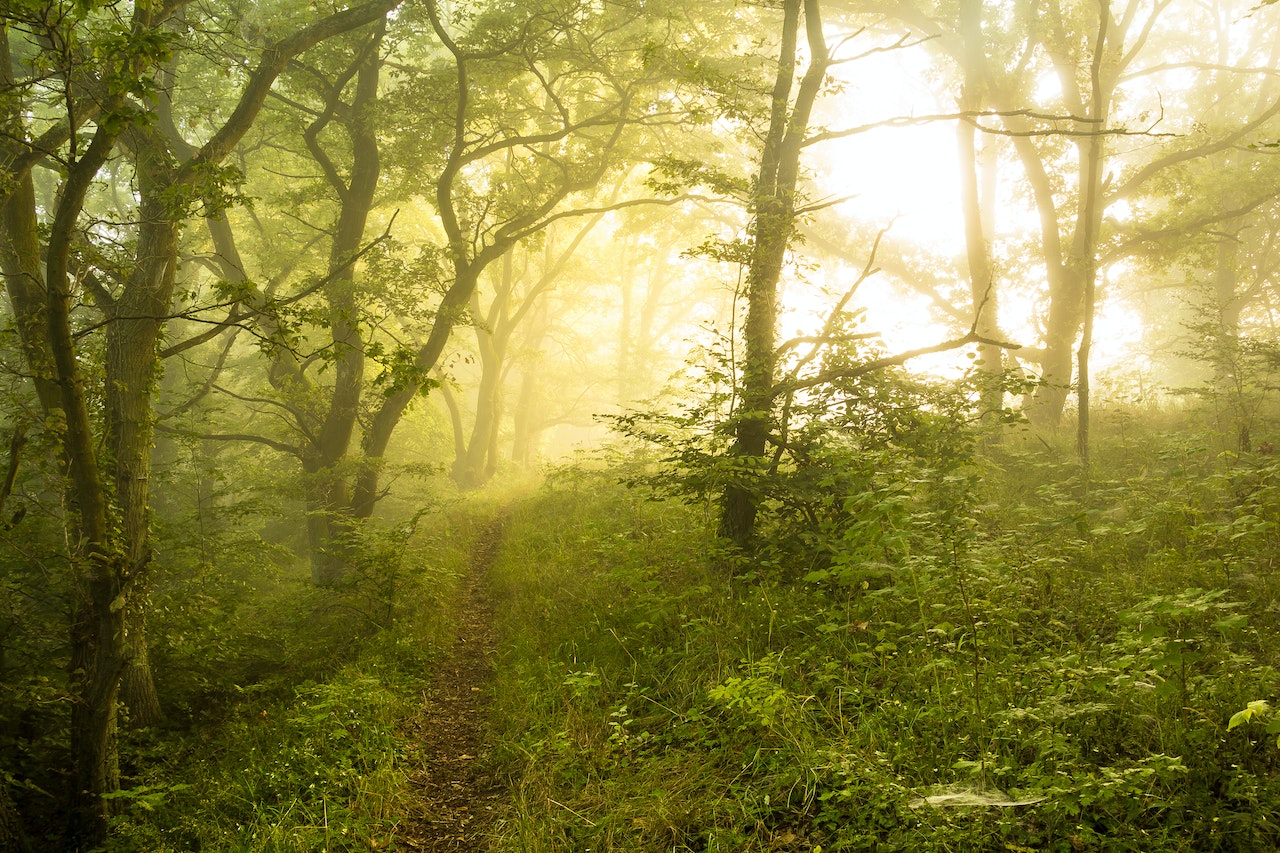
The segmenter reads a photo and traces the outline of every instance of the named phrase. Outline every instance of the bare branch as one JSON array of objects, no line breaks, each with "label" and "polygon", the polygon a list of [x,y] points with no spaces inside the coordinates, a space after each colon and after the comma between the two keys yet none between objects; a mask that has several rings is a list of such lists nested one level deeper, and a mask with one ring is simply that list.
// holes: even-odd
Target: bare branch
[{"label": "bare branch", "polygon": [[822,349],[822,344],[830,341],[840,322],[840,317],[862,283],[879,271],[875,265],[876,257],[883,239],[892,226],[891,222],[877,233],[866,261],[859,275],[828,314],[818,340],[807,354],[797,362],[790,372],[790,376],[793,380],[805,366],[813,360]]},{"label": "bare branch", "polygon": [[302,458],[303,453],[301,449],[295,446],[259,435],[248,433],[231,433],[223,434],[201,433],[172,427],[158,422],[154,427],[159,431],[206,441],[233,441],[263,444],[279,452]]},{"label": "bare branch", "polygon": [[987,338],[972,330],[963,337],[938,344],[906,351],[895,355],[872,360],[849,368],[829,370],[807,378],[778,382],[771,393],[775,399],[792,392],[831,383],[835,381],[853,379],[894,366],[899,366],[910,360],[923,356],[957,349],[973,343],[984,344],[1010,350],[1017,350],[1021,348],[1019,344]]},{"label": "bare branch", "polygon": [[1015,117],[1047,122],[1083,125],[1097,124],[1098,120],[1071,114],[1044,113],[1029,109],[1008,110],[977,110],[909,116],[897,116],[836,131],[826,131],[809,136],[803,143],[804,147],[853,136],[883,128],[915,126],[945,121],[967,121],[984,133],[1003,136],[1050,136],[1085,137],[1101,135],[1175,137],[1181,135],[1174,133],[1157,133],[1152,129],[1159,123],[1159,119],[1146,130],[1136,131],[1120,128],[1107,128],[1095,130],[1081,130],[1050,128],[1015,131],[990,127],[979,122],[983,118],[1000,118],[1005,119]]},{"label": "bare branch", "polygon": [[226,342],[209,374],[196,393],[167,413],[158,415],[158,420],[168,420],[186,413],[192,409],[198,402],[209,394],[214,389],[232,349],[239,330],[237,328]]}]

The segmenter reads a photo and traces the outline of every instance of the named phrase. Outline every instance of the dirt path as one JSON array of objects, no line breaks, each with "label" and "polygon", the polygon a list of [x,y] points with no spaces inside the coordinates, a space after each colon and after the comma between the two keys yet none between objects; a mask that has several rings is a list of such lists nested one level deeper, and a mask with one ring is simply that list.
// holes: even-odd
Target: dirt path
[{"label": "dirt path", "polygon": [[501,538],[503,519],[498,517],[481,533],[472,553],[459,614],[458,633],[453,646],[438,663],[414,732],[422,746],[422,765],[413,779],[417,790],[412,809],[398,829],[395,838],[403,848],[434,853],[479,853],[489,848],[486,830],[493,816],[493,801],[501,795],[501,785],[483,772],[489,685],[495,648],[492,627],[493,609],[485,590],[486,575]]}]

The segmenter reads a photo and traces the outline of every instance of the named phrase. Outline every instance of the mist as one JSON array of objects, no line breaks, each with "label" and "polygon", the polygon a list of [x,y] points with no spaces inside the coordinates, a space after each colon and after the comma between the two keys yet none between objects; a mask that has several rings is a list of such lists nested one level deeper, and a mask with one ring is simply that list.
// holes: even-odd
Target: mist
[{"label": "mist", "polygon": [[891,3],[622,0],[365,0],[344,4],[21,1],[3,9],[0,430],[0,852],[46,850],[1264,850],[1278,847],[1276,690],[1280,267],[1280,11],[1273,0]]}]

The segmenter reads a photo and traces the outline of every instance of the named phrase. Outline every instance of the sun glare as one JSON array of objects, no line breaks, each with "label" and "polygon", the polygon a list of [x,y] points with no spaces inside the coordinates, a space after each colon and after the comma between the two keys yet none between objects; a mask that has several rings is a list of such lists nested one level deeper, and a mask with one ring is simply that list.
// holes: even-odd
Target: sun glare
[{"label": "sun glare", "polygon": [[[931,267],[966,275],[965,238],[956,120],[926,117],[952,114],[958,109],[951,93],[932,84],[930,68],[933,59],[923,50],[893,50],[840,67],[839,94],[830,96],[819,118],[823,129],[831,135],[857,128],[863,130],[817,144],[805,155],[812,168],[817,227],[870,234],[887,228],[884,251],[932,258]],[[900,264],[892,273],[886,270],[863,283],[850,307],[864,310],[863,331],[877,333],[886,351],[897,353],[939,344],[964,334],[965,329],[904,277],[912,274]],[[1033,324],[1044,287],[1043,270],[1034,263],[997,262],[1002,334],[1013,343],[1036,348],[1040,334]],[[828,261],[816,275],[826,287],[792,287],[786,298],[794,301],[784,320],[784,338],[797,323],[814,332],[820,320],[859,273],[857,251],[871,251],[871,238],[844,241],[848,254],[843,264]],[[1114,292],[1098,307],[1092,362],[1097,373],[1117,374],[1142,346],[1140,316]],[[1026,196],[1019,165],[1005,161],[997,182],[998,212],[994,241],[1038,241],[1039,219]],[[971,363],[964,348],[911,360],[910,369],[946,377],[959,376]],[[1046,73],[1036,84],[1046,98],[1061,87],[1056,75]],[[968,282],[941,282],[948,294],[968,293]],[[1122,220],[1133,214],[1121,204],[1107,214]]]}]

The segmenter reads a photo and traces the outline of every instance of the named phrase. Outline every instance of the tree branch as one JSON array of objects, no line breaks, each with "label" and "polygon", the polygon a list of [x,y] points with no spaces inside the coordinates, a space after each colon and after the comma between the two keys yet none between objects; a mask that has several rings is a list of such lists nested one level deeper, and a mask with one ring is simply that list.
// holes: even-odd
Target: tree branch
[{"label": "tree branch", "polygon": [[157,423],[155,428],[166,433],[199,439],[205,441],[236,441],[262,444],[282,453],[289,454],[301,459],[303,454],[301,449],[292,445],[262,436],[248,433],[232,433],[224,434],[202,433],[171,427],[161,423]]},{"label": "tree branch", "polygon": [[814,376],[803,379],[794,379],[777,383],[771,393],[774,399],[793,392],[841,380],[854,379],[890,367],[899,366],[910,360],[923,356],[953,350],[973,343],[984,344],[1010,350],[1018,350],[1022,345],[986,338],[972,330],[963,337],[938,344],[906,351],[895,355],[872,360],[853,367],[825,371]]},{"label": "tree branch", "polygon": [[190,182],[198,176],[202,168],[221,162],[250,128],[276,80],[294,57],[328,39],[370,23],[385,15],[398,6],[401,0],[373,0],[336,13],[266,48],[257,67],[250,76],[237,105],[220,128],[197,153],[179,169],[177,183]]}]

